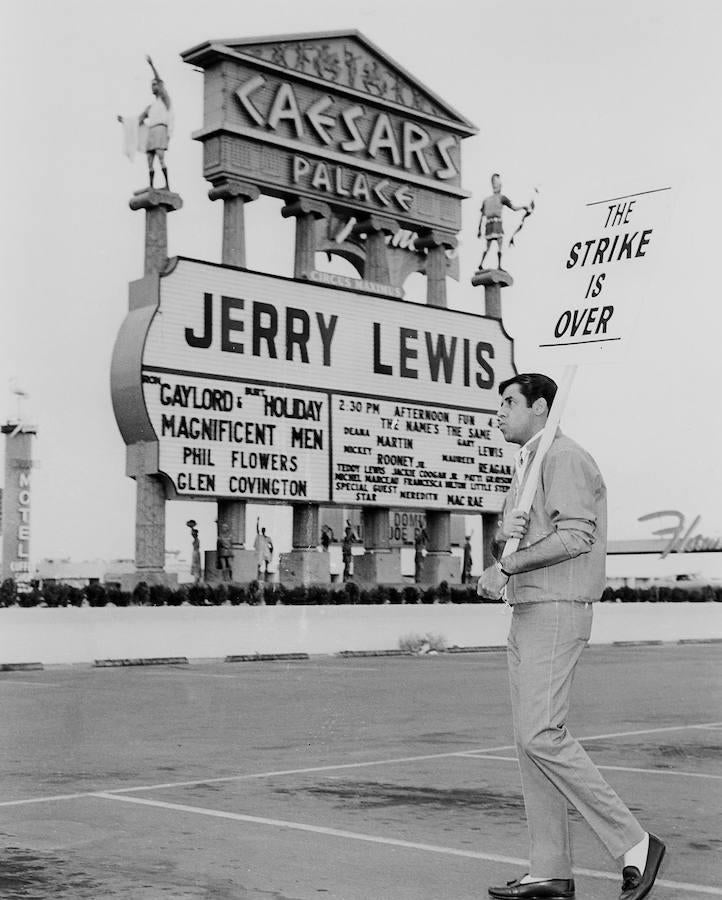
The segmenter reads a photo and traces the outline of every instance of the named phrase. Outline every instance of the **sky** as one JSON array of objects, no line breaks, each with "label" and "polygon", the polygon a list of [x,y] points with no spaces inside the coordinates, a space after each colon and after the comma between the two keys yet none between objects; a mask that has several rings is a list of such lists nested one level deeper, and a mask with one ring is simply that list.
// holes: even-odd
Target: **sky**
[{"label": "sky", "polygon": [[[615,364],[579,366],[561,427],[594,454],[608,484],[611,538],[650,538],[650,524],[638,517],[659,510],[679,510],[708,536],[722,536],[721,440],[719,259],[722,129],[720,123],[722,6],[714,0],[609,0],[603,4],[556,1],[383,0],[240,3],[64,0],[3,2],[0,41],[0,94],[7,136],[0,148],[0,279],[0,421],[17,413],[11,382],[28,392],[22,416],[38,426],[32,505],[32,557],[113,558],[133,556],[135,488],[125,472],[125,450],[112,413],[109,383],[111,350],[127,309],[127,283],[143,274],[143,215],[128,209],[128,200],[146,181],[144,160],[124,158],[116,115],[140,111],[149,101],[149,52],[174,98],[176,125],[168,156],[171,187],[183,197],[184,209],[169,216],[169,253],[220,262],[222,205],[208,201],[199,144],[190,135],[202,125],[202,75],[180,59],[180,52],[206,40],[356,28],[480,129],[463,142],[462,184],[473,196],[463,202],[459,283],[449,283],[450,308],[483,313],[481,292],[470,284],[484,245],[476,237],[478,210],[493,171],[502,173],[504,191],[518,205],[537,197],[537,209],[503,260],[515,283],[503,293],[504,326],[516,340],[515,363],[521,371],[539,363],[531,349],[530,325],[555,295],[547,273],[566,208],[606,197],[670,186],[664,254],[658,255],[630,350]],[[279,217],[279,203],[268,198],[247,206],[247,265],[256,270],[292,275],[293,228]],[[188,548],[188,517],[198,519],[205,549],[214,543],[215,504],[168,503],[166,549]],[[409,283],[407,299],[425,299],[420,275]],[[285,512],[263,512],[273,529]],[[563,368],[552,359],[544,370],[558,378]]]}]

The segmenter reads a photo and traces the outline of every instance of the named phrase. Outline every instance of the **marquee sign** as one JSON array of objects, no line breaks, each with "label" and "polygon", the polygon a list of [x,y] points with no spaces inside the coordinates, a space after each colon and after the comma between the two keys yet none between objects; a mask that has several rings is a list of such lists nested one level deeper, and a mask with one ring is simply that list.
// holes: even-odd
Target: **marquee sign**
[{"label": "marquee sign", "polygon": [[369,505],[498,513],[513,472],[510,452],[495,424],[499,382],[513,375],[512,344],[498,320],[344,289],[176,257],[162,276],[143,279],[132,286],[131,308],[117,340],[112,367],[112,392],[116,417],[126,443],[154,445],[158,472],[164,474],[178,497]]},{"label": "marquee sign", "polygon": [[461,227],[460,200],[470,195],[460,185],[460,140],[477,132],[475,127],[358,32],[350,31],[258,39],[206,42],[181,54],[186,62],[203,67],[205,84],[204,125],[194,136],[204,144],[204,177],[215,183],[231,178],[249,181],[270,195],[308,197],[362,215],[382,213],[413,229],[420,226],[456,233]]}]

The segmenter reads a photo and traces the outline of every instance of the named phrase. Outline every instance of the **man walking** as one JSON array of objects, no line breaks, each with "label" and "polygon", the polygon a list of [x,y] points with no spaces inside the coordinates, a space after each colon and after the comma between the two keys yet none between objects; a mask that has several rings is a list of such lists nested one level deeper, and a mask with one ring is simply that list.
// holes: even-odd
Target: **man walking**
[{"label": "man walking", "polygon": [[508,642],[508,654],[513,720],[530,840],[530,873],[503,886],[489,888],[489,895],[500,900],[569,900],[575,896],[567,816],[569,803],[576,808],[614,858],[623,858],[621,900],[640,900],[650,892],[666,849],[657,836],[646,833],[566,727],[573,673],[591,631],[593,602],[599,599],[605,587],[606,530],[606,488],[599,469],[589,453],[558,430],[542,462],[538,486],[528,515],[517,506],[557,389],[551,378],[534,373],[518,375],[500,384],[499,427],[505,439],[520,446],[514,478],[507,495],[495,539],[498,560],[507,540],[520,537],[520,548],[484,571],[478,583],[478,593],[496,599],[504,592],[513,612]]}]

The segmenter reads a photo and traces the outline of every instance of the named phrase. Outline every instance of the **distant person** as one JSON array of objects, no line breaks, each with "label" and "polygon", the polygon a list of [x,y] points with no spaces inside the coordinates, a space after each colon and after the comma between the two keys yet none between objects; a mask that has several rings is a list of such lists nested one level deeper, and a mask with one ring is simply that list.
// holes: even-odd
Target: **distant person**
[{"label": "distant person", "polygon": [[347,520],[342,543],[342,560],[344,565],[342,579],[345,582],[350,578],[352,565],[352,544],[358,541],[349,520]]},{"label": "distant person", "polygon": [[461,581],[463,585],[471,582],[472,556],[470,540],[471,536],[466,534],[463,550],[462,571]]},{"label": "distant person", "polygon": [[484,220],[487,220],[484,232],[486,246],[478,270],[484,270],[484,263],[492,243],[496,242],[497,248],[497,268],[502,269],[502,246],[504,234],[502,216],[503,207],[507,207],[513,211],[524,210],[529,214],[530,210],[528,206],[517,206],[512,203],[507,196],[501,193],[501,179],[499,173],[495,173],[491,176],[492,194],[486,197],[482,202],[477,236],[481,239]]},{"label": "distant person", "polygon": [[328,552],[330,544],[334,541],[334,534],[332,529],[328,525],[324,524],[321,530],[321,537],[320,537],[322,549]]},{"label": "distant person", "polygon": [[217,540],[216,566],[221,572],[221,577],[223,581],[232,581],[232,574],[233,552],[230,525],[226,522],[219,524]]},{"label": "distant person", "polygon": [[265,527],[259,528],[260,517],[258,517],[256,523],[256,537],[254,543],[254,548],[256,555],[258,578],[266,580],[269,573],[269,565],[272,559],[273,549],[273,544],[271,538],[266,533]]},{"label": "distant person", "polygon": [[[579,812],[613,857],[623,859],[621,900],[641,900],[652,888],[665,852],[664,843],[643,828],[607,782],[567,727],[573,673],[591,633],[593,604],[604,591],[607,541],[607,504],[605,483],[595,461],[588,452],[558,430],[542,461],[539,481],[529,514],[517,506],[558,388],[553,380],[531,372],[500,382],[499,428],[506,441],[519,445],[515,473],[505,500],[494,542],[498,562],[484,570],[477,589],[482,596],[499,598],[504,591],[513,611],[507,647],[514,729],[530,840],[530,872],[502,886],[489,888],[489,895],[500,900],[569,900],[575,896],[568,819],[569,804]],[[520,538],[519,550],[503,557],[502,551],[509,538]]]}]

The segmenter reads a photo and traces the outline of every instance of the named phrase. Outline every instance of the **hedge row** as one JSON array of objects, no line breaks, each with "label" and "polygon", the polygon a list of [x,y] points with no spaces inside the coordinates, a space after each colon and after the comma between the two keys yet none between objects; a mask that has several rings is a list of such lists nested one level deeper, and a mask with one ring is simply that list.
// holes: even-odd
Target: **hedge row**
[{"label": "hedge row", "polygon": [[[117,588],[100,584],[91,584],[81,589],[66,584],[46,582],[42,587],[35,585],[29,593],[19,593],[13,579],[7,579],[0,584],[0,607],[101,607],[111,604],[117,607],[138,606],[179,606],[184,604],[198,606],[239,605],[361,605],[502,602],[483,600],[477,596],[475,586],[449,586],[445,581],[429,589],[410,584],[402,588],[381,585],[366,589],[350,581],[337,586],[284,587],[278,584],[265,585],[253,581],[248,586],[235,584],[205,585],[183,585],[175,589],[160,585],[139,584],[132,593],[121,591]],[[601,600],[611,602],[722,602],[722,586],[707,586],[691,588],[659,586],[647,588],[606,588]]]}]

